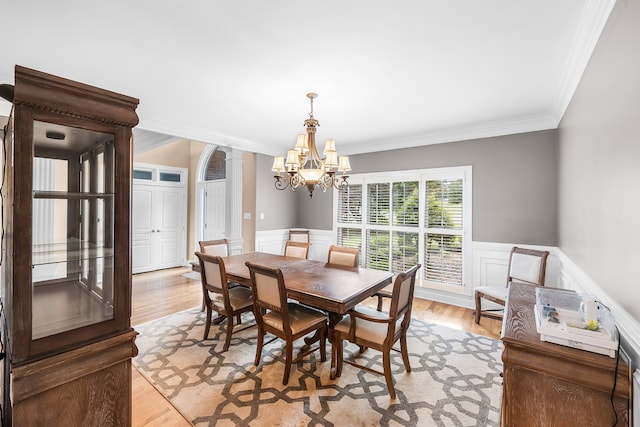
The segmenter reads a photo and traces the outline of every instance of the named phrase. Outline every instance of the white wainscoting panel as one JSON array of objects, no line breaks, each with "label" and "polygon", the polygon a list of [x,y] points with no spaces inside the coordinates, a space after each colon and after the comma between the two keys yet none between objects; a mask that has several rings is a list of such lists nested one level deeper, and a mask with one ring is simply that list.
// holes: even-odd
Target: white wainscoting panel
[{"label": "white wainscoting panel", "polygon": [[558,250],[558,255],[561,262],[560,274],[561,278],[560,283],[562,288],[574,290],[579,293],[593,295],[597,297],[600,301],[610,309],[615,319],[617,327],[622,338],[622,343],[626,353],[630,355],[633,360],[640,360],[640,322],[634,318],[625,310],[568,257]]},{"label": "white wainscoting panel", "polygon": [[[288,238],[288,233],[289,229],[280,229],[276,230],[260,231],[256,232],[255,247],[256,251],[276,254],[280,254],[284,253],[285,244]],[[308,258],[313,260],[326,261],[329,247],[336,242],[336,234],[331,230],[319,230],[311,229],[309,234],[310,244],[311,242]]]}]

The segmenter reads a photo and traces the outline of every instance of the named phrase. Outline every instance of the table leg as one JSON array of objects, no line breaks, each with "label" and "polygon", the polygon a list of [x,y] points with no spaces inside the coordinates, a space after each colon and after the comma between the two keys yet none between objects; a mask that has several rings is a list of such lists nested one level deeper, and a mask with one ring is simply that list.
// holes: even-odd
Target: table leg
[{"label": "table leg", "polygon": [[342,319],[343,315],[336,313],[329,313],[329,320],[328,331],[327,335],[331,345],[331,355],[330,378],[333,380],[336,376],[337,360],[340,357],[337,352],[342,351],[341,346],[337,345],[338,346],[334,345],[334,329],[336,324]]}]

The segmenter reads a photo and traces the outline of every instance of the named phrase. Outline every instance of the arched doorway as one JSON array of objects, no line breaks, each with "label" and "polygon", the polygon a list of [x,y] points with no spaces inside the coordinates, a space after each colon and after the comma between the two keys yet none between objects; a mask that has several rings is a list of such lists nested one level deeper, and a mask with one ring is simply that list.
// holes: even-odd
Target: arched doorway
[{"label": "arched doorway", "polygon": [[217,146],[211,146],[204,150],[201,156],[198,168],[196,190],[197,195],[196,204],[196,241],[218,239],[227,237],[225,216],[226,206],[226,160],[227,154],[223,147]]},{"label": "arched doorway", "polygon": [[196,208],[195,245],[194,250],[199,250],[198,241],[227,238],[232,253],[240,253],[242,249],[242,163],[242,151],[217,145],[210,145],[201,153],[196,174]]}]

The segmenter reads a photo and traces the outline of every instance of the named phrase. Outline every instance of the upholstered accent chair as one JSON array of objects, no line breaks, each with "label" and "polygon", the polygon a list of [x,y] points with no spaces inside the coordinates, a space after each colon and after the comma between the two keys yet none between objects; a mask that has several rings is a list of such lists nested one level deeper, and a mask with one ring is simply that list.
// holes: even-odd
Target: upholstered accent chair
[{"label": "upholstered accent chair", "polygon": [[[404,365],[407,372],[411,372],[408,353],[406,336],[410,323],[416,274],[420,267],[420,263],[407,270],[397,275],[394,280],[389,313],[382,312],[363,306],[358,306],[349,312],[334,328],[332,342],[332,362],[336,377],[341,376],[343,363],[348,363],[352,365],[371,372],[384,375],[391,399],[395,399],[396,395],[391,368],[391,354],[392,346],[399,340]],[[383,357],[383,373],[370,367],[358,364],[356,360],[345,360],[343,356],[343,339],[357,344],[363,352],[368,348],[380,351]]]},{"label": "upholstered accent chair", "polygon": [[482,310],[482,300],[485,299],[500,305],[504,306],[507,297],[508,287],[512,282],[526,283],[531,285],[544,286],[545,281],[546,265],[547,259],[549,255],[549,251],[544,251],[521,248],[516,246],[511,249],[509,261],[508,272],[505,286],[484,286],[476,287],[474,292],[475,300],[475,306],[474,319],[476,324],[479,324],[481,316],[496,318],[501,319],[503,314],[501,310]]},{"label": "upholstered accent chair", "polygon": [[[196,255],[200,261],[201,279],[203,295],[206,311],[206,320],[203,340],[208,339],[211,323],[218,324],[227,318],[226,336],[223,351],[228,350],[234,329],[234,317],[238,325],[241,323],[241,314],[253,311],[253,302],[251,290],[243,286],[229,287],[224,264],[222,257],[197,252]],[[217,319],[211,320],[214,310],[218,315]]]},{"label": "upholstered accent chair", "polygon": [[[247,262],[251,277],[254,303],[254,313],[258,327],[258,337],[254,365],[259,366],[264,342],[264,334],[269,333],[285,341],[285,367],[283,377],[283,386],[288,383],[292,365],[306,356],[319,349],[321,361],[326,361],[326,339],[328,316],[322,312],[287,299],[283,275],[280,269],[257,265]],[[311,333],[318,332],[319,336],[319,346],[310,346],[293,359],[293,345],[294,341]]]}]

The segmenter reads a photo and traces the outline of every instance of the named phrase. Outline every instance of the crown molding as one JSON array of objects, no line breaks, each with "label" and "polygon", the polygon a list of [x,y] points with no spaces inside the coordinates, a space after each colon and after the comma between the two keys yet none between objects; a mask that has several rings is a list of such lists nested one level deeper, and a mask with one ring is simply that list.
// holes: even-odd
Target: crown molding
[{"label": "crown molding", "polygon": [[553,113],[557,128],[577,88],[597,43],[602,33],[611,12],[617,0],[587,0],[584,5],[576,36],[564,69],[561,82],[553,104]]},{"label": "crown molding", "polygon": [[387,140],[369,141],[350,144],[340,151],[350,155],[414,147],[419,146],[477,139],[552,129],[557,128],[557,123],[552,115],[537,115],[486,123],[481,123],[468,126],[446,129],[431,133],[410,137]]},{"label": "crown molding", "polygon": [[246,151],[261,153],[266,153],[264,144],[257,142],[234,137],[220,133],[210,131],[204,128],[195,127],[191,125],[187,126],[169,122],[149,116],[140,115],[140,123],[138,127],[145,130],[165,134],[178,136],[181,139],[185,139],[218,145],[236,148]]}]

